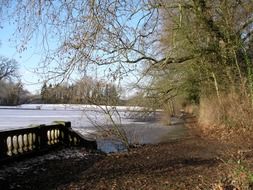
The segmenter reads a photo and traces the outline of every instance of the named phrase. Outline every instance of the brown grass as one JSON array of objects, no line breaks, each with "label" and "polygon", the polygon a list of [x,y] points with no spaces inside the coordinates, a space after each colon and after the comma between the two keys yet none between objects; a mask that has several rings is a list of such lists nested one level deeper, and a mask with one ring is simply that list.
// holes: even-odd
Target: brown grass
[{"label": "brown grass", "polygon": [[219,136],[217,138],[227,138],[236,135],[241,134],[238,136],[243,136],[245,139],[245,136],[251,136],[253,128],[253,108],[249,97],[239,95],[234,93],[224,94],[220,97],[220,101],[214,96],[210,98],[205,98],[201,99],[198,116],[198,121],[200,126],[204,133],[212,133]]}]

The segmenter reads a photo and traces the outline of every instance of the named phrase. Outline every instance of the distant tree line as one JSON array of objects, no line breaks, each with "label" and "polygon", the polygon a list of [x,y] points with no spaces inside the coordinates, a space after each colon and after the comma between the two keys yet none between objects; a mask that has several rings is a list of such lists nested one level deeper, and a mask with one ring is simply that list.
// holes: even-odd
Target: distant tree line
[{"label": "distant tree line", "polygon": [[18,64],[16,60],[0,56],[0,105],[10,106],[23,104],[26,103],[40,103],[55,104],[62,103],[83,104],[118,105],[120,101],[119,91],[114,84],[102,81],[96,80],[90,77],[85,77],[72,84],[65,83],[59,84],[54,85],[45,83],[42,86],[40,94],[32,95],[29,91],[25,90],[19,76],[18,71]]},{"label": "distant tree line", "polygon": [[5,105],[9,106],[22,104],[27,103],[31,100],[30,99],[31,96],[29,92],[23,88],[23,86],[21,82],[14,83],[16,82],[0,80],[0,105]]},{"label": "distant tree line", "polygon": [[118,105],[120,100],[119,96],[119,92],[117,88],[114,84],[108,83],[102,81],[98,81],[89,77],[85,77],[87,78],[83,78],[75,83],[70,85],[65,83],[66,84],[60,84],[56,85],[48,84],[44,83],[41,89],[41,99],[42,103],[48,103],[46,104],[56,103],[60,103],[83,104],[93,104],[114,105]]},{"label": "distant tree line", "polygon": [[114,84],[104,82],[93,79],[91,77],[87,77],[83,78],[72,84],[64,83],[55,85],[44,83],[41,89],[40,94],[35,95],[31,95],[29,91],[25,90],[18,74],[18,63],[14,60],[3,57],[0,57],[0,105],[10,106],[22,104],[27,103],[44,103],[51,104],[66,103],[79,104],[95,104],[112,105],[116,105],[120,104],[119,91]]}]

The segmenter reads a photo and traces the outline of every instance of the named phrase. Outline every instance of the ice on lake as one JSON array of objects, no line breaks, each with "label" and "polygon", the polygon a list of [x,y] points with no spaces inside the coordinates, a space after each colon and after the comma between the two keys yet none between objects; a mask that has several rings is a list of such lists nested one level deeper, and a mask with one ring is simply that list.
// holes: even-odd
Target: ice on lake
[{"label": "ice on lake", "polygon": [[122,106],[112,107],[98,106],[88,105],[54,104],[26,104],[22,105],[14,107],[0,106],[0,130],[8,130],[27,127],[33,125],[47,124],[51,124],[55,121],[70,121],[73,128],[85,128],[86,130],[90,130],[96,126],[101,126],[110,125],[111,121],[105,113],[105,110],[109,109],[118,111],[113,114],[115,123],[128,124],[135,122],[133,120],[128,118],[129,111],[142,109],[138,107],[126,107]]},{"label": "ice on lake", "polygon": [[[112,121],[108,118],[108,114],[105,114],[105,110],[109,109],[113,116],[113,121],[122,126],[127,136],[130,143],[135,144],[142,144],[157,143],[180,137],[186,132],[184,127],[174,125],[170,127],[165,126],[159,122],[147,121],[141,121],[135,118],[136,114],[142,113],[140,107],[126,107],[122,106],[112,107],[85,105],[72,105],[40,104],[28,104],[15,107],[0,106],[0,130],[10,130],[20,128],[25,128],[42,124],[51,124],[55,121],[70,121],[73,129],[79,132],[86,137],[92,137],[92,134],[97,134],[99,127],[112,126]],[[176,122],[178,122],[178,118],[176,118]],[[100,141],[104,144],[105,141]]]}]

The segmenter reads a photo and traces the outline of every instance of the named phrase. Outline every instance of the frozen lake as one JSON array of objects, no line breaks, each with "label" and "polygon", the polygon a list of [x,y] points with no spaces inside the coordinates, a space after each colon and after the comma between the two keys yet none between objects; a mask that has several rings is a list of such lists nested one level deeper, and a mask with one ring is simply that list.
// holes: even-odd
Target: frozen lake
[{"label": "frozen lake", "polygon": [[[6,107],[0,106],[0,130],[8,130],[18,128],[22,128],[27,127],[31,125],[50,124],[55,121],[70,121],[73,128],[90,128],[99,125],[110,125],[111,123],[110,119],[108,119],[108,115],[104,113],[103,109],[96,107],[91,107],[93,106],[83,108],[66,106],[64,107],[60,105],[55,106],[49,105],[50,106],[44,105],[39,110],[37,105],[25,105],[27,106],[13,107]],[[128,124],[134,122],[130,119],[126,118],[128,114],[126,110],[121,109],[118,113],[120,114],[121,120],[119,122],[119,117],[115,114],[114,118],[117,123],[121,122],[123,124]]]},{"label": "frozen lake", "polygon": [[[32,125],[51,124],[55,121],[70,121],[73,129],[88,137],[96,132],[101,127],[112,125],[112,121],[108,119],[108,115],[104,113],[103,108],[102,109],[96,106],[66,105],[23,105],[16,107],[6,107],[0,106],[0,130],[8,130],[20,128],[26,128]],[[124,129],[129,140],[129,142],[142,144],[157,143],[180,137],[185,133],[185,127],[181,124],[182,120],[178,118],[174,118],[174,124],[168,127],[152,119],[152,114],[151,117],[151,121],[142,121],[132,116],[144,112],[140,112],[140,108],[136,107],[117,107],[117,112],[113,111],[113,118],[114,122],[119,123]],[[115,108],[111,108],[109,109],[115,110]],[[105,143],[103,140],[103,146]]]}]

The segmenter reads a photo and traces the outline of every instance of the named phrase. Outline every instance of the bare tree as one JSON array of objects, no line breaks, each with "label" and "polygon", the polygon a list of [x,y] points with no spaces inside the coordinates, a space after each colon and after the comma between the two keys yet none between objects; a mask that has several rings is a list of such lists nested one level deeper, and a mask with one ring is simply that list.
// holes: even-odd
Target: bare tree
[{"label": "bare tree", "polygon": [[[49,51],[42,63],[42,67],[49,76],[46,78],[59,77],[63,80],[75,71],[83,72],[89,64],[106,65],[113,78],[119,78],[123,75],[136,69],[136,62],[144,67],[144,75],[154,68],[161,71],[169,70],[168,65],[175,63],[179,64],[193,62],[201,66],[208,65],[218,71],[223,71],[218,65],[228,65],[228,67],[239,68],[239,77],[243,71],[249,73],[249,78],[252,78],[252,68],[247,67],[251,64],[252,57],[247,55],[252,55],[251,45],[252,47],[253,19],[252,15],[253,7],[252,0],[229,1],[207,0],[91,0],[54,1],[50,0],[22,0],[18,2],[10,0],[4,0],[1,5],[2,15],[10,15],[17,23],[17,34],[20,40],[19,51],[25,51],[28,42],[39,32],[43,46]],[[52,53],[50,45],[51,41],[59,47]],[[253,82],[250,85],[253,90]]]},{"label": "bare tree", "polygon": [[[2,15],[10,15],[16,19],[17,23],[17,34],[21,42],[19,48],[20,52],[25,50],[28,42],[38,31],[42,37],[42,44],[46,50],[50,49],[49,42],[53,39],[58,46],[54,53],[50,52],[43,61],[42,65],[45,70],[44,72],[50,75],[48,78],[55,76],[65,77],[70,75],[73,71],[77,70],[82,72],[89,64],[108,65],[109,69],[112,73],[113,78],[119,77],[135,69],[134,63],[145,62],[156,63],[161,61],[162,54],[158,49],[159,40],[157,37],[160,31],[159,26],[159,11],[150,1],[136,0],[121,1],[117,0],[105,0],[101,1],[91,0],[79,1],[81,0],[65,1],[59,1],[23,0],[18,3],[6,0],[1,6],[6,6],[2,9],[10,12]],[[110,67],[111,64],[117,64],[117,66]],[[10,9],[7,8],[9,4]]]},{"label": "bare tree", "polygon": [[[70,75],[73,71],[78,70],[82,72],[90,64],[107,65],[113,73],[113,77],[118,77],[126,73],[135,69],[134,63],[144,63],[147,65],[167,65],[171,63],[182,63],[200,57],[204,54],[210,54],[219,52],[219,48],[212,48],[213,42],[227,46],[231,45],[231,41],[248,44],[252,35],[252,0],[232,1],[225,2],[206,0],[160,0],[156,1],[150,0],[80,0],[64,1],[22,0],[18,2],[10,0],[5,0],[1,4],[2,15],[8,15],[15,19],[17,23],[17,30],[16,34],[20,37],[20,42],[19,51],[25,51],[28,41],[32,39],[38,32],[42,37],[42,44],[47,50],[51,50],[49,41],[53,41],[58,47],[53,54],[49,53],[43,63],[43,67],[50,76],[56,76],[65,77]],[[173,43],[171,40],[168,48],[168,43],[165,48],[161,47],[160,40],[164,38],[163,33],[170,34],[165,36],[177,42],[180,31],[185,30],[190,32],[182,37],[186,41]],[[193,45],[199,43],[198,47],[194,49],[187,49],[187,46],[182,46],[185,42],[188,44],[194,41]],[[119,67],[110,67],[111,64],[117,64]],[[186,27],[195,29],[190,31]],[[210,42],[206,43],[209,37]]]},{"label": "bare tree", "polygon": [[18,76],[17,71],[17,61],[13,59],[9,59],[5,57],[0,57],[0,81],[4,79],[9,79],[14,78]]}]

